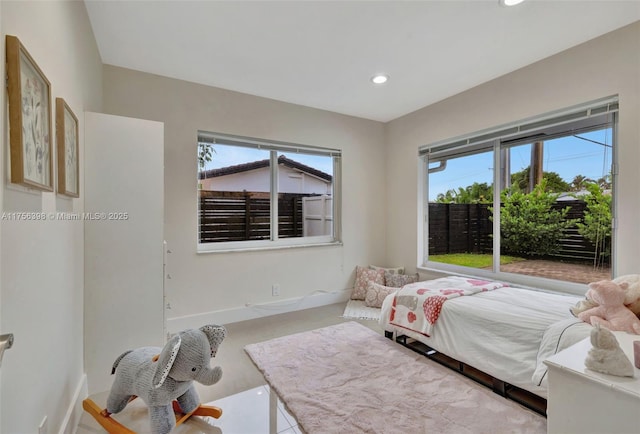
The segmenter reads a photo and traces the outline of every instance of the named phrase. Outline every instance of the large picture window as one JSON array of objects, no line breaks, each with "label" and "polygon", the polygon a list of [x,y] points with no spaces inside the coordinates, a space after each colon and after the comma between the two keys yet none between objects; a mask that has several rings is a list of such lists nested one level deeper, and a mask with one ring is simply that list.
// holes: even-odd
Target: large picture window
[{"label": "large picture window", "polygon": [[198,163],[198,250],[202,252],[236,249],[282,247],[287,246],[334,243],[340,240],[339,198],[340,190],[340,150],[273,142],[204,132],[199,132],[197,153]]},{"label": "large picture window", "polygon": [[541,278],[567,283],[584,283],[611,278],[614,263],[613,250],[614,193],[615,173],[613,169],[617,104],[616,99],[609,99],[561,112],[420,148],[420,154],[424,161],[425,205],[423,267],[493,277],[534,285]]}]

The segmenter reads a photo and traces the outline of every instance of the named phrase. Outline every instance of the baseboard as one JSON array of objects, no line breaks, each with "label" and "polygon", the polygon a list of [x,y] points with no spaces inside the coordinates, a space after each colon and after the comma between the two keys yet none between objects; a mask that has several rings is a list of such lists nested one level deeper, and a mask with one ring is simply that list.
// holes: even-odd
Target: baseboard
[{"label": "baseboard", "polygon": [[191,328],[197,328],[207,324],[226,324],[306,309],[328,305],[348,301],[351,289],[328,292],[320,292],[301,297],[286,299],[273,302],[258,304],[250,304],[241,307],[172,318],[167,318],[167,330],[169,334]]},{"label": "baseboard", "polygon": [[59,434],[72,434],[76,433],[79,424],[83,413],[82,402],[88,395],[88,387],[86,374],[83,374],[74,394],[72,401],[62,422]]}]

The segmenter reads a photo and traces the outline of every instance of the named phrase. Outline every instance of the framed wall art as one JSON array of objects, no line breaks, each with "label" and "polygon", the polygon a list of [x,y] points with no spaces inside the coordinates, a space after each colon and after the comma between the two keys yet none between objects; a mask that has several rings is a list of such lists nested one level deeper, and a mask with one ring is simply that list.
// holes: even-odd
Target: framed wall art
[{"label": "framed wall art", "polygon": [[72,197],[79,197],[79,163],[78,120],[63,98],[56,98],[56,132],[57,154],[57,192]]},{"label": "framed wall art", "polygon": [[16,36],[6,35],[6,60],[9,113],[11,182],[29,187],[46,191],[53,191],[53,167],[50,84],[46,77]]}]

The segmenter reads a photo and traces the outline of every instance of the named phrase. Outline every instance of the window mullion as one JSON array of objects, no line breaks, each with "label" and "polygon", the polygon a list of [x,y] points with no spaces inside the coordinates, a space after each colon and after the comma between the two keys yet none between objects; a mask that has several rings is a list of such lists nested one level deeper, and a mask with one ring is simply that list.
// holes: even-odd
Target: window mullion
[{"label": "window mullion", "polygon": [[332,184],[332,196],[333,200],[332,209],[332,216],[333,222],[332,227],[333,231],[332,235],[335,240],[342,240],[342,224],[341,217],[342,201],[341,178],[341,157],[337,156],[333,158],[333,169],[334,181]]},{"label": "window mullion", "polygon": [[501,157],[502,155],[500,141],[496,140],[493,147],[494,158],[493,189],[493,251],[493,272],[497,274],[500,270],[500,217],[501,193],[503,186],[503,167],[502,165],[507,163],[506,161],[502,161]]},{"label": "window mullion", "polygon": [[279,237],[278,230],[279,225],[278,216],[278,180],[279,176],[278,173],[279,169],[278,164],[278,152],[272,149],[270,152],[270,225],[271,241],[277,241]]}]

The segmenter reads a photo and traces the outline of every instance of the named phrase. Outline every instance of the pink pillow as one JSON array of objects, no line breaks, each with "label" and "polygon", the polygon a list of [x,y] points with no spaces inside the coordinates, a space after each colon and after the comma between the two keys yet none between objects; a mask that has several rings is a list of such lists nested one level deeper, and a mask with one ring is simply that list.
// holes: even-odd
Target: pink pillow
[{"label": "pink pillow", "polygon": [[354,300],[364,300],[365,298],[367,287],[369,281],[380,284],[384,284],[384,270],[380,269],[376,270],[365,267],[357,266],[356,269],[356,280],[350,298]]},{"label": "pink pillow", "polygon": [[367,287],[365,299],[365,305],[369,307],[374,307],[378,308],[382,307],[382,303],[387,296],[394,293],[401,288],[383,286],[370,281]]}]

